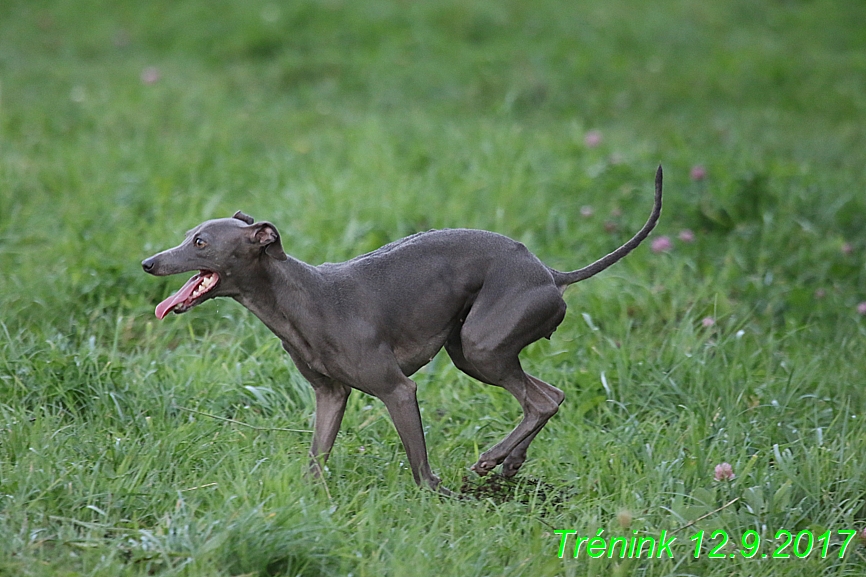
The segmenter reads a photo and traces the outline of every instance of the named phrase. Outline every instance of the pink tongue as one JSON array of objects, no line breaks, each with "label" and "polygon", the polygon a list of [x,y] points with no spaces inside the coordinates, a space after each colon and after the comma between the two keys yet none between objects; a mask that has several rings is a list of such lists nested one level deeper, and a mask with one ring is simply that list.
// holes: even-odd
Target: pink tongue
[{"label": "pink tongue", "polygon": [[202,279],[203,274],[199,273],[188,280],[179,291],[172,296],[166,299],[157,305],[155,312],[156,317],[161,320],[178,305],[188,299],[192,294]]}]

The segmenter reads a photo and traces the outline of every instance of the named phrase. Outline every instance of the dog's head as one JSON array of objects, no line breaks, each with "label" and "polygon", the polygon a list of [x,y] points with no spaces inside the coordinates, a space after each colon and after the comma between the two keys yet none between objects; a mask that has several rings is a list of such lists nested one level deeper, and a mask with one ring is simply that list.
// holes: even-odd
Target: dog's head
[{"label": "dog's head", "polygon": [[199,271],[176,293],[159,304],[154,314],[161,320],[170,312],[182,313],[205,301],[218,296],[236,296],[240,293],[237,286],[261,267],[264,259],[287,260],[276,227],[268,222],[255,223],[253,218],[239,211],[233,217],[206,221],[188,232],[185,239],[179,246],[159,253],[143,261],[142,266],[145,272],[158,276],[165,276],[195,270]]}]

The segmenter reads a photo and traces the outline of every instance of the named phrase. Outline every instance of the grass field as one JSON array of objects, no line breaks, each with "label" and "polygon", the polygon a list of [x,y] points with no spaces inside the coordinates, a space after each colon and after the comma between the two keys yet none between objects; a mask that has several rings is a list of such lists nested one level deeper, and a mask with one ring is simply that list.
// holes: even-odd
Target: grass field
[{"label": "grass field", "polygon": [[[857,0],[609,0],[271,1],[4,0],[0,5],[0,576],[280,576],[864,575],[866,537],[852,539],[840,559],[845,531],[866,529],[866,83],[866,4]],[[416,375],[432,465],[447,486],[482,496],[452,501],[414,487],[402,447],[380,401],[353,393],[324,485],[303,478],[313,416],[312,392],[271,333],[237,303],[222,299],[159,323],[152,308],[186,279],[145,276],[140,259],[178,243],[186,230],[205,219],[244,211],[279,226],[287,252],[310,263],[342,260],[430,227],[479,227],[513,236],[559,270],[579,268],[618,245],[642,224],[650,210],[654,169],[665,167],[665,211],[652,239],[613,269],[566,292],[569,314],[551,340],[532,345],[521,357],[528,370],[566,391],[566,402],[535,442],[516,486],[480,485],[467,468],[519,420],[519,406],[508,393],[464,377],[441,355]],[[573,536],[559,559],[562,530],[590,537],[676,537],[669,558],[573,558]],[[715,479],[720,463],[730,463],[734,478]],[[698,560],[693,535],[706,532]]]}]

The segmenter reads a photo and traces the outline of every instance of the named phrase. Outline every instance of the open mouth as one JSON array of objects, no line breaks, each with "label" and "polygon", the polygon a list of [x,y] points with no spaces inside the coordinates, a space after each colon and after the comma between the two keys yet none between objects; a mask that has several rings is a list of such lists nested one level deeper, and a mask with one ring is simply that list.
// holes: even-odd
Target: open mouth
[{"label": "open mouth", "polygon": [[205,295],[216,287],[219,281],[219,275],[215,272],[202,270],[195,275],[177,292],[157,305],[155,312],[156,317],[161,320],[169,313],[173,311],[178,314],[185,312],[205,300]]}]

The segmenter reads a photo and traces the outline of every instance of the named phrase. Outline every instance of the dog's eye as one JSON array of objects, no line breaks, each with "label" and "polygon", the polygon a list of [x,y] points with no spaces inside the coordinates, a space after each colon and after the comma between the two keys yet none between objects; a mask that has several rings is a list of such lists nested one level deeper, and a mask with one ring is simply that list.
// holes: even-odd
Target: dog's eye
[{"label": "dog's eye", "polygon": [[195,247],[199,248],[203,248],[208,244],[202,238],[198,237],[196,237],[193,242],[194,242]]}]

